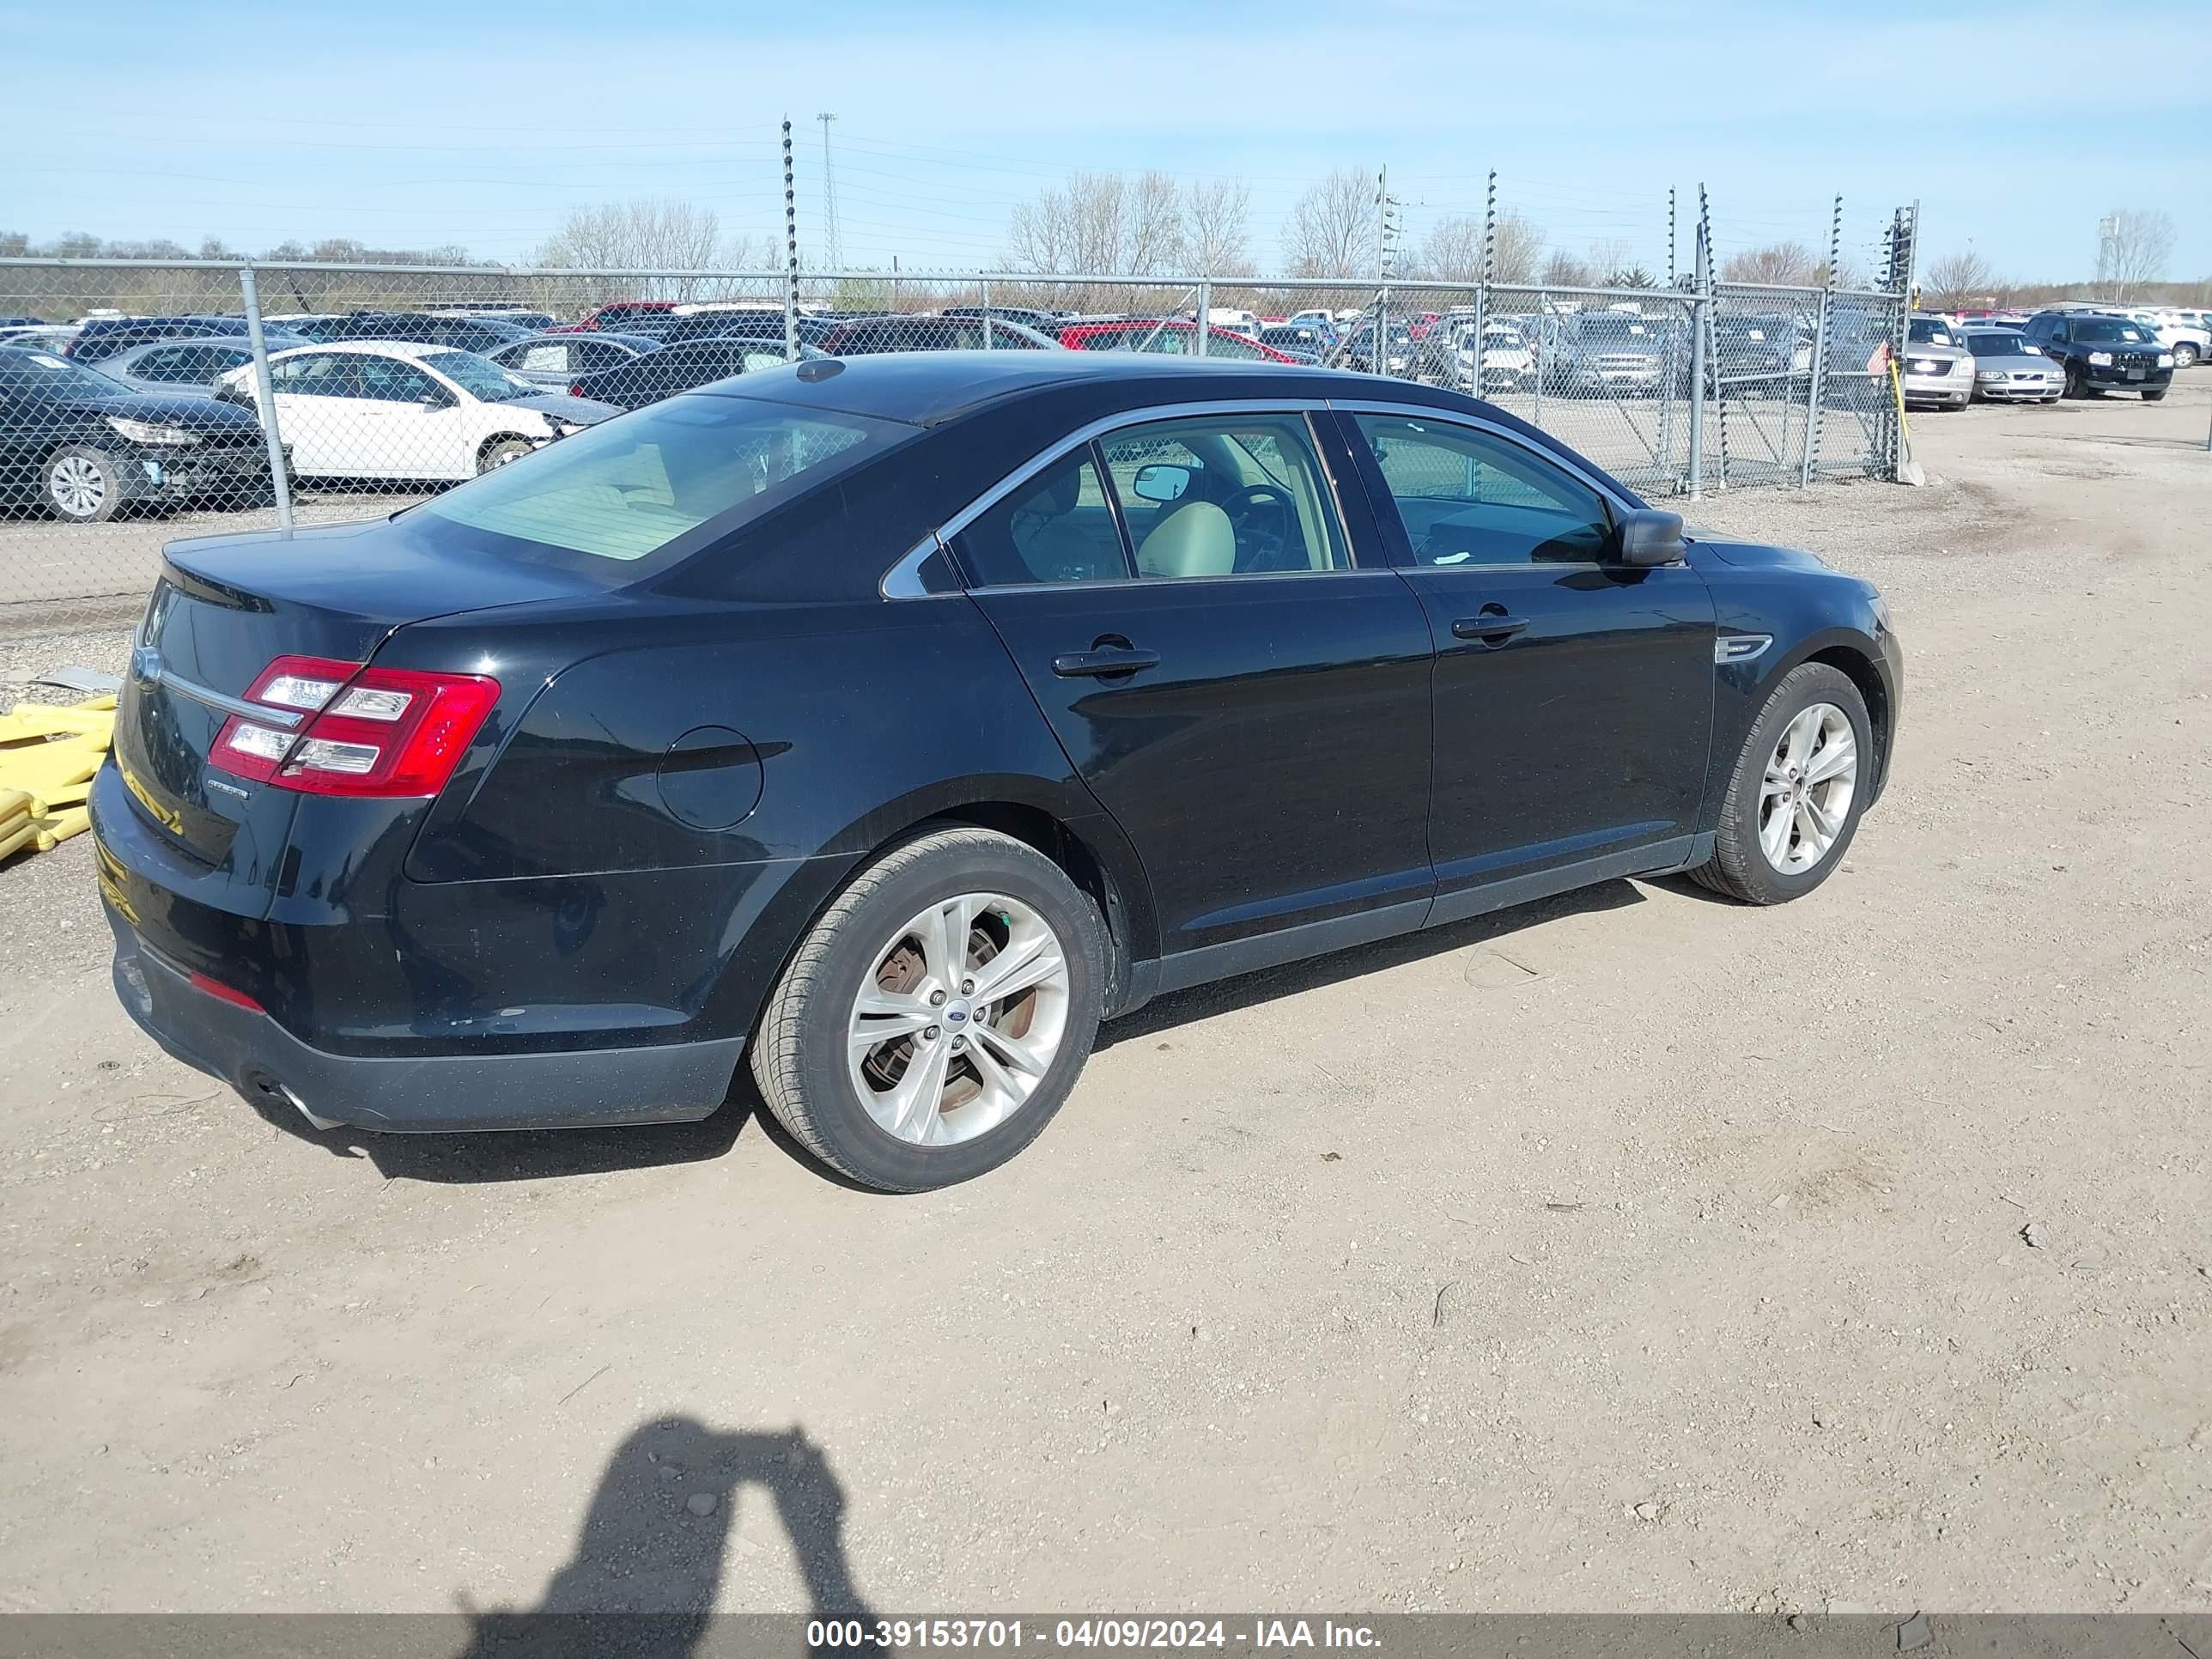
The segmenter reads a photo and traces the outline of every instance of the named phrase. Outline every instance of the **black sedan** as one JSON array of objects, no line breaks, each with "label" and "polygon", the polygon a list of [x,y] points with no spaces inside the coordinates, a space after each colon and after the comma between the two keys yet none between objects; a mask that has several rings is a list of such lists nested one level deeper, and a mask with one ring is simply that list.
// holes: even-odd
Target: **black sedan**
[{"label": "black sedan", "polygon": [[43,351],[0,346],[0,496],[16,502],[34,501],[61,519],[77,523],[105,522],[128,503],[173,504],[187,501],[226,507],[261,504],[270,497],[270,472],[263,431],[252,411],[197,393],[143,393],[100,373]]},{"label": "black sedan", "polygon": [[175,543],[142,625],[91,814],[122,1001],[166,1048],[281,1114],[377,1130],[458,1130],[698,1119],[748,1081],[799,1142],[857,1182],[910,1191],[978,1176],[1033,1140],[1074,1088],[1100,1023],[1162,993],[1620,878],[1680,872],[1753,904],[1801,897],[1833,871],[1889,771],[1900,706],[1899,650],[1876,592],[1805,554],[1698,535],[1534,428],[1452,392],[1328,371],[1116,354],[989,351],[821,361],[748,374],[579,434],[391,519],[298,532]]}]

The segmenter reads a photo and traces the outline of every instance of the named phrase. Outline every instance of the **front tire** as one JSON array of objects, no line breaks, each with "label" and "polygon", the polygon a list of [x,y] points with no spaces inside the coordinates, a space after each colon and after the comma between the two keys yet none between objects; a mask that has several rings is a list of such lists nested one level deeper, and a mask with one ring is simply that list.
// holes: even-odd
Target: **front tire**
[{"label": "front tire", "polygon": [[1037,1137],[1071,1091],[1094,1042],[1104,997],[1106,936],[1097,907],[1053,861],[1024,843],[991,831],[957,826],[923,835],[890,851],[848,884],[799,945],[763,1014],[750,1048],[752,1073],[769,1111],[806,1150],[856,1182],[886,1192],[915,1192],[965,1182],[1007,1161]]},{"label": "front tire", "polygon": [[478,458],[477,471],[480,477],[531,453],[533,447],[526,441],[520,438],[503,438],[487,443]]},{"label": "front tire", "polygon": [[2142,394],[2142,401],[2148,403],[2154,403],[2161,401],[2166,397],[2169,388],[2160,387],[2154,389],[2147,389]]},{"label": "front tire", "polygon": [[1804,896],[1828,878],[1850,843],[1873,778],[1875,751],[1864,699],[1849,676],[1824,663],[1806,663],[1790,672],[1776,687],[1745,741],[1724,794],[1712,859],[1691,874],[1706,888],[1752,904],[1775,904]]},{"label": "front tire", "polygon": [[2177,369],[2185,368],[2192,366],[2199,360],[2199,351],[2193,343],[2184,342],[2176,345],[2173,350],[2174,365]]},{"label": "front tire", "polygon": [[114,460],[104,452],[88,445],[70,445],[56,452],[47,459],[41,481],[46,504],[57,516],[72,524],[102,523],[112,518],[124,502],[122,483]]}]

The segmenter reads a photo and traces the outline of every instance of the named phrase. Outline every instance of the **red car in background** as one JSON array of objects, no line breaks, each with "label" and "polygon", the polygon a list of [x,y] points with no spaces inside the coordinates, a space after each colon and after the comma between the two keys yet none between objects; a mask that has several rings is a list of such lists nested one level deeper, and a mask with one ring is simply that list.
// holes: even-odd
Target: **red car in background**
[{"label": "red car in background", "polygon": [[674,301],[632,301],[611,303],[600,306],[574,324],[544,331],[550,332],[596,331],[624,331],[638,323],[667,323],[679,303]]},{"label": "red car in background", "polygon": [[[1196,323],[1184,320],[1127,319],[1068,325],[1059,331],[1056,338],[1064,348],[1085,350],[1139,350],[1170,355],[1193,355]],[[1299,360],[1244,335],[1223,329],[1211,329],[1208,333],[1206,354],[1210,357],[1255,360],[1286,364],[1295,363]]]}]

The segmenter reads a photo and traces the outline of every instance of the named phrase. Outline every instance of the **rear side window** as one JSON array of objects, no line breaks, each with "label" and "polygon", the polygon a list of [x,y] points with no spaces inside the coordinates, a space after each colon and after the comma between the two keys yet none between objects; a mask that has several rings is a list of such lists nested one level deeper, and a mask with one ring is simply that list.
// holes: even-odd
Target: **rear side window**
[{"label": "rear side window", "polygon": [[512,538],[517,557],[605,578],[614,567],[631,566],[625,577],[665,564],[678,540],[705,525],[721,535],[880,454],[915,431],[902,423],[726,396],[676,399],[583,431],[423,504],[411,516]]}]

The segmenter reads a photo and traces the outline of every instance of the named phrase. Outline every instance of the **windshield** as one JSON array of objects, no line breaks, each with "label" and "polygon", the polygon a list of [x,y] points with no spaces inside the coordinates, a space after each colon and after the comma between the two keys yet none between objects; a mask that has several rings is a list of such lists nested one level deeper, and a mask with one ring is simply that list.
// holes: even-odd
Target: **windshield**
[{"label": "windshield", "polygon": [[539,395],[541,389],[514,377],[484,357],[465,351],[450,350],[424,354],[419,361],[460,385],[470,395],[487,402],[509,402],[520,397]]},{"label": "windshield", "polygon": [[1978,356],[2021,356],[2041,355],[2020,333],[2010,331],[1991,331],[1971,334],[1966,337],[1966,344],[1972,354]]},{"label": "windshield", "polygon": [[717,535],[733,531],[781,502],[880,453],[912,430],[900,423],[724,395],[677,398],[570,436],[423,504],[412,514],[513,539],[524,559],[603,575],[613,563],[642,570],[688,532],[712,521]]},{"label": "windshield", "polygon": [[2151,343],[2154,337],[2139,325],[2117,319],[2087,319],[2075,321],[2071,336],[2076,342],[2102,343]]},{"label": "windshield", "polygon": [[131,388],[106,375],[40,350],[0,348],[0,387],[33,398],[69,395],[100,398],[133,395]]},{"label": "windshield", "polygon": [[1910,323],[1909,337],[1910,342],[1955,346],[1960,342],[1948,325],[1932,319],[1917,319]]}]

